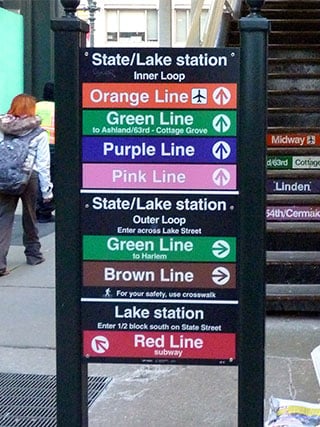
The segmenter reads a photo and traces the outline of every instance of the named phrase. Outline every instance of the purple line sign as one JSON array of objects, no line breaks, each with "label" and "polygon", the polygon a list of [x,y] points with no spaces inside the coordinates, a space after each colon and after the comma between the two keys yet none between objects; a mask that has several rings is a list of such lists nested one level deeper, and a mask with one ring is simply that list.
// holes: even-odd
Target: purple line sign
[{"label": "purple line sign", "polygon": [[201,164],[206,163],[236,163],[236,138],[189,138],[173,137],[169,138],[151,137],[146,138],[140,137],[114,137],[116,136],[104,137],[84,136],[82,139],[82,158],[83,162],[106,163],[193,163]]}]

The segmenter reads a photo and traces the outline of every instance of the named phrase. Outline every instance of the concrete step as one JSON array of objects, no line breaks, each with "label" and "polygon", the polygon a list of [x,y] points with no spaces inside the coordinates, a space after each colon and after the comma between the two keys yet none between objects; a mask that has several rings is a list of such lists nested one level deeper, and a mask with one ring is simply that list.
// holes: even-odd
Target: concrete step
[{"label": "concrete step", "polygon": [[282,73],[287,76],[289,74],[320,74],[320,56],[315,58],[293,58],[289,57],[281,58],[275,58],[269,57],[268,62],[268,71],[270,74],[274,73]]},{"label": "concrete step", "polygon": [[319,43],[319,31],[288,31],[284,30],[280,31],[275,31],[272,29],[269,35],[269,43],[272,44],[303,44],[315,44]]},{"label": "concrete step", "polygon": [[301,133],[306,134],[319,134],[320,132],[320,127],[318,126],[307,126],[309,127],[301,126],[291,126],[289,127],[282,124],[283,125],[276,126],[272,126],[268,125],[268,133],[277,134],[288,134],[290,133],[297,134]]},{"label": "concrete step", "polygon": [[302,251],[299,252],[295,251],[267,251],[267,255],[266,280],[268,284],[296,284],[303,285],[312,284],[319,285],[320,265],[320,252]]},{"label": "concrete step", "polygon": [[294,59],[316,59],[320,57],[320,43],[314,44],[296,44],[286,45],[277,43],[275,44],[269,44],[269,58],[281,58],[285,59],[289,58]]},{"label": "concrete step", "polygon": [[320,19],[320,7],[317,9],[305,9],[289,8],[291,7],[283,9],[279,8],[272,8],[266,9],[265,7],[262,11],[262,16],[270,20],[275,19],[284,19],[293,20],[297,19],[301,20],[306,19]]},{"label": "concrete step", "polygon": [[[294,32],[313,31],[319,31],[320,19],[288,19],[285,17],[281,19],[277,16],[278,19],[270,19],[270,24],[271,32],[280,31]],[[239,25],[238,21],[232,21],[230,25],[230,33],[239,31]]]},{"label": "concrete step", "polygon": [[292,20],[284,18],[282,19],[271,19],[271,32],[283,31],[292,32],[297,32],[297,34],[304,31],[319,31],[320,23],[320,19],[294,19]]},{"label": "concrete step", "polygon": [[314,90],[317,86],[320,78],[320,74],[308,74],[310,75],[302,74],[291,74],[286,76],[282,73],[268,73],[268,90],[298,91],[299,90],[303,91],[308,90]]},{"label": "concrete step", "polygon": [[[288,45],[289,44],[297,45],[306,44],[317,44],[319,41],[318,37],[319,31],[287,31],[286,29],[274,31],[273,28],[270,33],[268,38],[271,45],[276,44]],[[231,31],[229,34],[229,43],[234,45],[238,45],[240,36],[239,31]]]},{"label": "concrete step", "polygon": [[314,127],[320,123],[320,111],[316,111],[313,109],[306,109],[299,111],[292,109],[281,109],[273,108],[268,110],[268,126],[273,127],[279,127],[283,126],[290,127],[305,127],[303,128]]},{"label": "concrete step", "polygon": [[305,10],[312,9],[319,9],[320,7],[320,1],[318,0],[286,0],[288,1],[280,0],[266,0],[262,8],[263,11],[272,9],[276,8],[281,10],[292,9],[296,10],[297,9],[301,9]]},{"label": "concrete step", "polygon": [[315,90],[303,90],[299,91],[295,90],[269,90],[267,99],[269,108],[275,107],[279,108],[284,107],[288,107],[292,105],[299,108],[319,108],[319,92]]},{"label": "concrete step", "polygon": [[267,283],[266,288],[266,310],[269,312],[296,312],[301,313],[305,312],[312,313],[319,313],[320,295],[320,284],[290,284],[281,282],[277,284],[271,284]]},{"label": "concrete step", "polygon": [[[277,254],[277,262],[285,262],[285,259],[281,258],[279,251],[284,251],[288,252],[293,251],[297,252],[298,251],[308,251],[313,254],[311,259],[310,257],[308,262],[316,262],[320,263],[320,243],[319,232],[312,232],[306,228],[303,232],[298,232],[294,222],[290,222],[287,226],[288,232],[281,231],[283,224],[280,222],[273,223],[267,222],[267,234],[266,245],[268,251],[275,251]],[[298,261],[297,254],[295,254],[291,261],[293,260]],[[269,226],[270,224],[274,225],[273,229]],[[320,281],[320,275],[318,279]]]},{"label": "concrete step", "polygon": [[266,274],[266,282],[269,284],[277,284],[281,283],[290,284],[304,285],[313,284],[319,284],[320,266],[314,263],[306,264],[287,263],[279,262],[279,263],[271,265],[267,263]]}]

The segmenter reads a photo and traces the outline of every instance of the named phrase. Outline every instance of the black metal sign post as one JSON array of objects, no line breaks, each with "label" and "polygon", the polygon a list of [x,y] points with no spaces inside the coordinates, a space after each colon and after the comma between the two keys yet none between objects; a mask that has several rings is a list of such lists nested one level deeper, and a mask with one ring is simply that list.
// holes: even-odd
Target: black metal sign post
[{"label": "black metal sign post", "polygon": [[85,46],[85,36],[88,31],[88,24],[77,19],[74,13],[80,1],[74,1],[60,0],[65,10],[65,16],[52,21],[52,28],[55,33],[55,93],[56,115],[56,174],[55,184],[56,206],[56,309],[57,385],[57,426],[62,427],[84,427],[88,426],[87,373],[87,365],[81,362],[82,344],[80,326],[80,296],[81,264],[79,224],[79,175],[79,139],[79,98],[78,75],[79,47]]},{"label": "black metal sign post", "polygon": [[[87,363],[107,360],[119,362],[119,358],[136,360],[142,359],[149,364],[155,356],[168,354],[168,344],[178,356],[183,350],[186,361],[195,361],[198,355],[210,365],[213,351],[221,351],[220,328],[223,336],[232,339],[225,342],[226,355],[218,354],[215,360],[239,365],[239,426],[260,427],[263,423],[264,371],[265,240],[265,147],[266,125],[266,77],[268,21],[259,15],[263,1],[247,1],[251,8],[251,14],[240,21],[241,40],[240,59],[240,97],[238,165],[239,188],[234,194],[228,194],[223,202],[238,206],[239,239],[230,238],[231,228],[225,237],[221,229],[214,241],[211,234],[217,232],[208,228],[207,235],[196,236],[199,225],[181,211],[180,206],[186,206],[186,201],[196,207],[197,217],[201,219],[200,201],[215,207],[218,202],[210,192],[215,186],[226,186],[225,176],[231,191],[236,190],[236,170],[233,164],[219,166],[227,175],[214,174],[209,164],[209,180],[202,180],[199,186],[195,179],[195,170],[189,158],[182,170],[178,159],[174,167],[166,163],[166,171],[175,177],[177,185],[171,188],[164,187],[165,193],[160,185],[156,196],[148,194],[159,181],[167,183],[167,175],[159,180],[158,176],[161,166],[146,164],[137,171],[134,164],[138,159],[132,157],[123,170],[119,167],[115,171],[111,163],[89,159],[80,171],[82,156],[92,156],[92,138],[105,131],[119,113],[113,108],[111,115],[92,108],[90,102],[98,103],[94,96],[85,101],[88,105],[82,116],[82,134],[81,129],[80,107],[85,99],[83,92],[80,99],[80,48],[85,46],[85,36],[89,29],[86,23],[76,18],[75,11],[80,2],[75,0],[60,0],[65,10],[65,17],[52,21],[52,28],[55,34],[56,168],[56,200],[57,204],[56,243],[56,319],[57,353],[57,427],[88,427],[88,382]],[[218,132],[220,148],[220,134],[232,128],[223,145],[231,154],[236,141],[235,135],[236,121],[232,95],[233,79],[221,88],[221,84],[226,82],[219,80],[219,93],[211,88],[212,80],[206,82],[211,91],[210,103],[231,103],[229,112],[223,111],[214,116],[204,119],[206,115],[214,114],[208,106],[196,112],[192,100],[187,113],[182,107],[178,119],[184,123],[178,130],[184,133],[183,127],[197,128],[214,137],[213,128]],[[211,290],[213,281],[227,270],[231,279],[231,289],[224,289],[233,304],[239,288],[240,328],[236,337],[233,319],[231,330],[225,329],[230,317],[225,320],[225,311],[208,307],[215,304],[216,295],[207,291],[207,308],[200,306],[187,307],[187,300],[181,301],[182,307],[177,307],[176,295],[178,278],[168,279],[167,271],[179,273],[185,283],[179,284],[189,290],[190,281],[196,283],[195,288],[206,283],[202,273],[211,278],[207,287]],[[170,75],[185,75],[190,58],[200,59],[199,52],[183,52],[176,58],[177,52],[154,52],[147,49],[143,52],[132,50],[111,55],[112,63],[107,65],[116,66],[117,76],[125,86],[129,65],[147,66],[148,70],[131,70],[137,81],[147,79],[155,80],[159,73],[154,69],[151,73],[148,67],[153,66],[166,67],[173,64],[186,69],[179,68],[179,72]],[[134,269],[135,260],[142,255],[150,261],[149,257],[158,256],[158,250],[167,253],[160,268],[155,266],[154,270],[148,269],[148,282],[157,281],[152,278],[161,277],[163,283],[170,282],[167,289],[161,291],[167,297],[168,292],[170,306],[158,301],[155,294],[139,290],[148,301],[136,302],[125,287],[125,280],[119,289],[109,281],[118,263],[127,262],[130,279],[144,272],[144,263],[140,261],[138,274]],[[156,83],[152,81],[144,88],[139,101],[144,105],[150,103],[148,111],[133,109],[130,113],[130,123],[135,120],[137,130],[143,129],[142,122],[146,116],[151,123],[175,126],[175,108],[166,105],[167,113],[163,107],[155,108],[163,101]],[[89,195],[99,189],[110,194],[111,212],[113,201],[121,211],[121,221],[127,221],[127,231],[122,237],[122,222],[116,228],[107,219],[109,234],[105,236],[107,225],[99,229],[101,221],[108,217],[104,214],[80,212],[82,204],[87,195],[80,196],[80,188],[84,183]],[[166,234],[164,222],[168,222],[166,209],[170,210],[170,218],[180,223],[173,230],[179,237],[155,236],[145,238],[142,234],[127,236],[133,226],[134,208],[144,211],[151,203],[153,217],[162,221],[159,233]],[[172,154],[173,158],[195,156],[194,162],[206,163],[208,156],[206,152],[196,157],[197,148],[206,144],[197,144],[191,138],[188,147],[183,146],[187,142],[183,138],[169,141],[177,144],[184,154]],[[168,319],[167,313],[177,315],[177,309],[192,320],[197,316],[198,323],[189,322],[199,336],[195,337],[194,332],[181,335],[180,324],[169,321],[163,325],[163,319]],[[196,86],[197,81],[191,80],[180,93],[180,84],[171,87],[181,103],[186,104],[193,89],[195,97],[203,97],[203,84]],[[154,138],[150,144],[143,142],[145,153],[141,151],[142,161],[158,153],[163,144],[163,136],[159,142],[156,135],[150,135]],[[129,193],[126,185],[122,186],[120,171],[123,182],[127,183],[127,172],[132,171],[131,176],[138,176],[140,195]],[[103,262],[104,277],[97,276],[92,284],[87,277],[85,291],[90,293],[82,295],[81,282],[86,276],[86,267],[92,274],[103,270],[95,268]],[[190,195],[190,185],[182,187],[188,177],[196,190],[208,186],[205,198]],[[98,335],[96,330],[105,318],[105,305],[112,306],[113,317],[103,324]],[[104,156],[110,155],[111,147],[117,147],[117,134],[109,137]],[[215,336],[219,341],[211,341],[211,334],[201,334],[203,326],[209,327],[210,331],[217,329]],[[182,221],[187,221],[194,235],[182,235]],[[190,261],[202,263],[201,271],[181,264]],[[121,318],[131,331],[127,334],[121,333]],[[104,74],[97,73],[97,84],[106,84]],[[163,326],[170,328],[170,332],[153,332]],[[90,51],[83,48],[82,53],[87,61],[90,56]],[[209,156],[224,156],[213,148]],[[241,198],[238,204],[230,199],[239,193]],[[218,271],[211,268],[213,260],[219,262]],[[198,248],[192,260],[185,255]],[[98,301],[91,307],[91,300],[95,295],[97,291]],[[126,139],[127,143],[139,147],[139,142]],[[215,222],[225,227],[226,216],[224,213],[223,220]],[[210,58],[209,52],[202,52],[201,58]],[[238,263],[237,273],[232,265],[236,258]],[[86,340],[82,336],[82,326],[86,327]],[[221,89],[227,95],[227,101],[221,98]],[[239,57],[235,50],[228,59]],[[86,304],[87,312],[81,308],[81,300]],[[174,270],[175,262],[179,263],[179,271]],[[116,306],[113,291],[118,292]],[[100,319],[96,317],[100,309],[103,314]],[[153,133],[154,127],[149,125],[148,132]],[[189,299],[198,293],[193,293],[187,293]],[[202,319],[213,321],[203,325]],[[86,233],[81,239],[81,231],[85,228]],[[99,66],[99,54],[94,58]],[[122,129],[119,123],[112,129]],[[80,159],[80,139],[83,144]],[[131,348],[130,359],[127,353],[127,348]],[[133,283],[132,294],[138,286]],[[192,341],[192,352],[187,349]],[[146,180],[152,177],[152,186]],[[146,332],[140,332],[141,323]],[[87,141],[91,148],[86,152]],[[220,311],[222,320],[217,323]],[[110,174],[113,180],[106,182]],[[179,331],[179,343],[175,331]],[[121,242],[121,251],[116,247]],[[99,285],[104,290],[102,297]],[[120,328],[112,333],[111,328]],[[126,336],[128,345],[122,340]],[[221,52],[223,58],[228,52]],[[227,76],[221,73],[221,80]],[[170,96],[169,89],[164,96]],[[90,221],[95,214],[96,221]],[[146,319],[152,319],[150,326]],[[137,217],[144,219],[143,213]],[[90,205],[85,203],[86,211]],[[233,228],[236,221],[231,220]],[[99,146],[99,137],[95,145]],[[91,318],[98,319],[90,323]],[[232,348],[232,357],[228,356]],[[116,193],[116,200],[111,199]],[[203,154],[206,160],[201,161]],[[221,250],[224,257],[221,261]],[[85,177],[80,175],[86,171]],[[179,191],[169,193],[173,189]],[[105,126],[100,125],[101,119]],[[133,248],[137,253],[132,254]],[[138,156],[135,150],[134,157]]]},{"label": "black metal sign post", "polygon": [[248,17],[240,19],[241,50],[240,77],[239,174],[241,176],[240,189],[240,236],[239,250],[240,308],[239,360],[239,402],[238,406],[239,426],[261,427],[263,423],[264,381],[264,339],[265,317],[265,217],[266,121],[267,101],[266,97],[267,67],[267,38],[269,27],[268,20],[259,15],[264,0],[246,0],[251,9]]}]

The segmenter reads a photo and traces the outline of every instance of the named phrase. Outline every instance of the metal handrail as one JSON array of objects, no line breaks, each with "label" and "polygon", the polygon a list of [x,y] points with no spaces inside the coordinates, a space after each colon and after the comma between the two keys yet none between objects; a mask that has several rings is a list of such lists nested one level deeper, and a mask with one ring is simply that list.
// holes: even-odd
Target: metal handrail
[{"label": "metal handrail", "polygon": [[[223,28],[226,21],[224,18],[228,15],[236,19],[239,17],[242,0],[212,0],[209,9],[202,43],[201,44],[202,47],[216,47],[221,39],[220,35],[223,33]],[[200,27],[200,18],[203,7],[204,0],[198,0],[194,7],[191,24],[185,47],[195,47],[200,45],[199,37]]]}]

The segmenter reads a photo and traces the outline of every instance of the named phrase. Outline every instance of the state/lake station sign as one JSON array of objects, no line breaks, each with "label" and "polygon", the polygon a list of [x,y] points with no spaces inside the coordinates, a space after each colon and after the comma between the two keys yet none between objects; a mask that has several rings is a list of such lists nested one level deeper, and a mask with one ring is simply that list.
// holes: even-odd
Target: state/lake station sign
[{"label": "state/lake station sign", "polygon": [[81,159],[82,163],[81,214],[82,254],[83,263],[82,302],[83,358],[89,362],[176,363],[237,365],[237,331],[239,320],[239,291],[237,281],[238,200],[237,151],[237,119],[239,68],[239,49],[80,49],[80,70],[82,121]]}]

